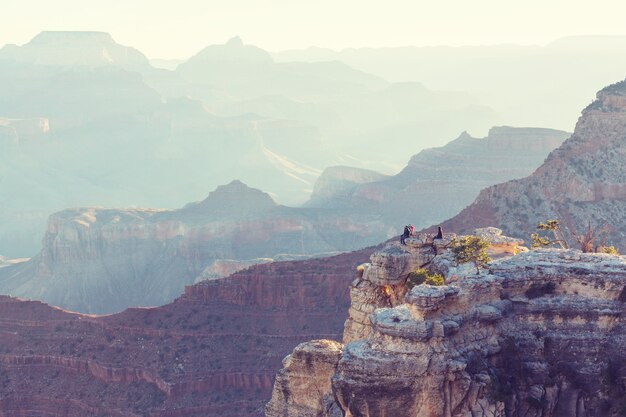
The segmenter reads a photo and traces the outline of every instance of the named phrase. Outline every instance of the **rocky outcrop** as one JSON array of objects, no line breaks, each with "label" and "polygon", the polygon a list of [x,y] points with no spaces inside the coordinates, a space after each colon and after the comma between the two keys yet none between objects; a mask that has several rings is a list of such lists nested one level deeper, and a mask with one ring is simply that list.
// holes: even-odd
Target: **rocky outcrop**
[{"label": "rocky outcrop", "polygon": [[[372,174],[366,175],[360,171],[352,172],[341,166],[325,171],[316,184],[310,201],[307,206],[349,210],[354,215],[360,213],[379,213],[386,224],[393,225],[413,223],[418,229],[440,222],[456,214],[474,200],[481,189],[497,183],[529,175],[542,163],[549,152],[558,147],[569,136],[566,132],[548,129],[502,127],[493,127],[486,138],[474,138],[465,133],[443,147],[428,149],[413,156],[406,167],[399,174],[386,178],[377,178]],[[437,210],[432,210],[432,205],[436,200]]]},{"label": "rocky outcrop", "polygon": [[[15,416],[53,415],[59,417],[250,417],[262,415],[262,405],[269,400],[274,377],[283,357],[299,344],[307,340],[321,338],[339,340],[348,305],[347,289],[356,265],[367,259],[372,251],[363,251],[330,258],[259,265],[219,280],[206,281],[186,288],[186,292],[173,303],[155,308],[134,308],[115,315],[97,316],[72,313],[37,302],[0,296],[0,415]],[[306,368],[307,359],[339,344],[335,342],[322,342],[319,348],[304,349],[302,356],[294,355],[294,362]],[[329,387],[328,374],[323,385],[305,385],[325,390]],[[327,363],[332,364],[338,359],[329,353]]]},{"label": "rocky outcrop", "polygon": [[0,290],[5,294],[41,300],[66,309],[88,313],[112,313],[133,306],[154,306],[170,302],[182,292],[186,286],[204,277],[211,278],[222,268],[221,276],[256,263],[299,256],[306,257],[342,252],[377,243],[387,233],[373,215],[368,223],[359,223],[335,214],[315,209],[295,209],[279,205],[267,194],[236,181],[219,187],[201,202],[188,205],[180,210],[132,209],[123,210],[88,208],[63,211],[51,216],[41,252],[29,261],[0,269]]},{"label": "rocky outcrop", "polygon": [[[317,397],[319,416],[353,416],[502,417],[506,416],[593,417],[620,415],[624,393],[623,383],[625,355],[622,348],[626,334],[621,318],[625,311],[626,257],[603,254],[585,254],[575,250],[544,249],[506,256],[492,262],[478,275],[473,268],[455,265],[448,250],[438,251],[427,267],[446,275],[446,284],[442,286],[418,285],[407,291],[397,306],[378,306],[369,317],[370,331],[365,337],[347,339],[330,380],[332,389]],[[433,243],[420,244],[399,248],[388,247],[372,256],[372,262],[365,266],[363,277],[375,276],[379,286],[394,287],[403,277],[408,258],[418,264],[433,251]],[[301,415],[289,412],[280,413],[275,410],[287,410],[283,397],[296,404],[302,394],[295,390],[289,391],[289,383],[281,380],[282,394],[275,392],[266,412],[267,417]],[[321,360],[319,375],[327,373],[328,363]],[[310,374],[315,380],[318,374],[314,362]],[[289,375],[289,363],[280,375]]]},{"label": "rocky outcrop", "polygon": [[495,225],[511,235],[523,237],[535,231],[536,224],[552,218],[561,220],[566,235],[570,240],[570,244],[574,245],[573,232],[581,234],[590,221],[593,228],[598,228],[606,223],[612,228],[608,241],[623,250],[626,234],[626,220],[623,214],[626,207],[625,185],[626,177],[623,154],[626,148],[624,137],[626,133],[626,82],[621,82],[599,91],[596,100],[584,110],[571,137],[549,155],[544,164],[528,177],[496,185],[483,190],[475,201],[460,213],[445,223],[446,230],[466,231],[479,226]]},{"label": "rocky outcrop", "polygon": [[[266,407],[266,414],[281,416],[316,417],[321,415],[324,411],[324,402],[319,401],[321,397],[330,390],[330,378],[335,371],[337,362],[340,358],[342,345],[337,342],[326,340],[315,340],[310,342],[302,343],[295,348],[292,354],[287,356],[283,361],[283,368],[277,376],[272,396],[272,400]],[[327,398],[327,404],[332,403],[332,399]]]}]

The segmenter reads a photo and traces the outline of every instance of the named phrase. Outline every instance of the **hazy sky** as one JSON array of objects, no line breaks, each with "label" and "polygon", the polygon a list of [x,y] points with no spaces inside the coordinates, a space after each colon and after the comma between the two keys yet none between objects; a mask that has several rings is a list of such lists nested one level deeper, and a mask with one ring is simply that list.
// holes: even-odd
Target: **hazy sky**
[{"label": "hazy sky", "polygon": [[108,0],[4,0],[1,8],[0,43],[25,43],[42,30],[96,30],[110,32],[119,43],[136,47],[152,58],[187,58],[208,44],[221,43],[235,35],[241,36],[245,41],[273,51],[314,45],[336,49],[351,46],[455,45],[511,43],[544,44],[556,38],[572,35],[626,35],[624,20],[626,4],[623,0],[515,0],[302,0]]}]

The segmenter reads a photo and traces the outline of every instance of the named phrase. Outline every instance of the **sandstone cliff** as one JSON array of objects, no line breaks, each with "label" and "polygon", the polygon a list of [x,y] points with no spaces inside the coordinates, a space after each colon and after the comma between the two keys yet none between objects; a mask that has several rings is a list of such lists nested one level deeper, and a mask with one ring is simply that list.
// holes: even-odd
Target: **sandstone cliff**
[{"label": "sandstone cliff", "polygon": [[[378,213],[385,223],[396,226],[411,223],[420,228],[442,221],[456,214],[474,200],[482,188],[501,182],[530,175],[543,162],[547,155],[565,140],[569,133],[549,129],[529,128],[493,127],[486,138],[474,138],[465,133],[443,147],[428,149],[413,156],[406,167],[399,174],[385,178],[378,178],[372,173],[340,167],[328,168],[318,180],[307,206],[349,210],[354,215],[360,213]],[[433,210],[433,202],[437,203],[437,210]]]},{"label": "sandstone cliff", "polygon": [[[623,386],[626,334],[621,318],[625,312],[626,258],[603,254],[586,254],[573,250],[552,250],[524,251],[516,240],[503,237],[494,228],[480,233],[492,242],[491,252],[499,257],[478,275],[475,269],[455,265],[446,247],[451,235],[439,241],[423,236],[411,240],[406,248],[393,243],[375,254],[352,285],[352,306],[342,347],[316,341],[299,346],[284,362],[285,367],[277,378],[272,399],[266,408],[266,417],[293,416],[371,417],[375,416],[474,417],[536,416],[549,417],[605,417],[622,415],[625,391]],[[403,284],[409,271],[424,264],[446,276],[446,286],[417,285],[410,290]],[[372,311],[366,323],[354,306],[368,304]],[[316,399],[301,390],[306,383],[318,387]],[[355,289],[371,298],[354,297]],[[303,368],[310,377],[304,378]]]},{"label": "sandstone cliff", "polygon": [[547,219],[558,219],[562,221],[567,235],[571,238],[571,231],[582,232],[589,222],[597,228],[606,223],[613,227],[608,242],[626,250],[626,219],[624,215],[626,207],[626,166],[624,162],[626,127],[626,82],[622,81],[598,92],[596,100],[584,110],[571,137],[549,155],[544,164],[528,177],[493,186],[482,191],[476,200],[459,214],[446,222],[444,226],[447,230],[466,231],[474,227],[494,225],[515,236],[526,237],[535,230],[536,224]]},{"label": "sandstone cliff", "polygon": [[342,324],[348,308],[347,291],[355,266],[367,259],[372,251],[361,251],[330,258],[261,265],[218,281],[208,281],[190,287],[173,303],[158,308],[134,308],[115,315],[97,317],[67,312],[38,302],[0,296],[0,416],[105,417],[250,417],[262,415],[263,404],[270,398],[273,379],[283,357],[300,343],[312,338],[341,339]]},{"label": "sandstone cliff", "polygon": [[321,210],[291,208],[279,205],[267,194],[236,181],[214,190],[206,199],[177,210],[131,209],[123,210],[90,208],[67,210],[51,216],[40,253],[29,261],[0,269],[0,291],[5,294],[41,300],[66,309],[88,313],[112,313],[133,306],[153,306],[169,303],[206,271],[206,278],[215,277],[210,268],[219,268],[215,261],[234,260],[230,263],[231,271],[261,262],[258,258],[288,258],[294,256],[328,255],[372,245],[386,237],[389,231],[371,215],[368,222],[363,218],[354,221],[339,215]]}]

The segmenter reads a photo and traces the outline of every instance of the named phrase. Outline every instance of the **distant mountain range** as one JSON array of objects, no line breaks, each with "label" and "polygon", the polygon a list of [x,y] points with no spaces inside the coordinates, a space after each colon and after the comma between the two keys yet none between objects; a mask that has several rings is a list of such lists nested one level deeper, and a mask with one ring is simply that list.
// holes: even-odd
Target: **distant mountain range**
[{"label": "distant mountain range", "polygon": [[8,45],[0,50],[0,189],[0,253],[10,257],[29,256],[40,248],[39,236],[50,213],[69,207],[101,205],[108,206],[178,207],[217,186],[236,178],[268,192],[280,203],[294,205],[307,201],[317,176],[328,166],[346,164],[392,172],[401,168],[408,154],[444,141],[464,130],[485,130],[499,119],[496,113],[464,93],[443,93],[430,91],[417,84],[393,84],[340,63],[276,63],[268,53],[234,38],[226,44],[208,47],[172,71],[152,67],[146,57],[137,50],[117,44],[108,34],[97,32],[43,32],[25,46]]},{"label": "distant mountain range", "polygon": [[545,46],[525,46],[508,44],[487,46],[468,46],[456,47],[442,46],[420,47],[352,48],[336,51],[320,48],[286,51],[272,54],[277,61],[291,61],[310,62],[338,60],[360,70],[381,76],[391,81],[418,81],[428,88],[464,91],[497,110],[504,123],[516,126],[537,126],[550,127],[571,131],[581,108],[589,104],[599,86],[610,84],[623,79],[626,68],[626,36],[578,36],[559,39]]}]

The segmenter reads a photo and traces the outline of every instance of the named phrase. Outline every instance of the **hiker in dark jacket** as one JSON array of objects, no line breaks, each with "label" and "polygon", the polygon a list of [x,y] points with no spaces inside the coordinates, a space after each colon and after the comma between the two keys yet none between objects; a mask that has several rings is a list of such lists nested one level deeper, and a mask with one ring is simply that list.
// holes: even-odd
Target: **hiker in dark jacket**
[{"label": "hiker in dark jacket", "polygon": [[401,245],[405,245],[405,239],[411,236],[410,226],[408,225],[404,227],[403,235],[402,233],[400,240]]}]

